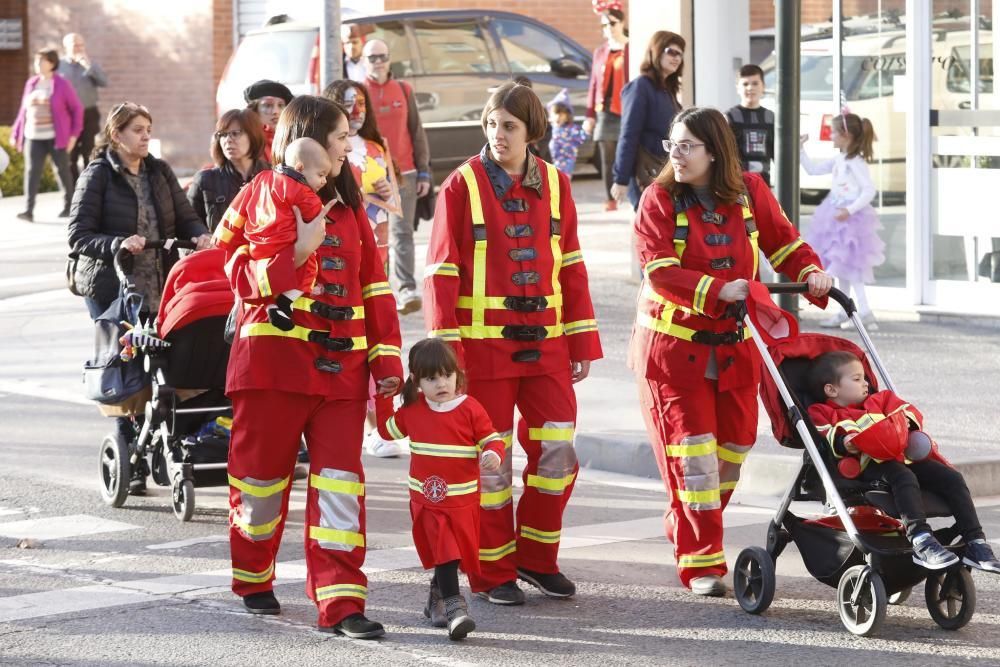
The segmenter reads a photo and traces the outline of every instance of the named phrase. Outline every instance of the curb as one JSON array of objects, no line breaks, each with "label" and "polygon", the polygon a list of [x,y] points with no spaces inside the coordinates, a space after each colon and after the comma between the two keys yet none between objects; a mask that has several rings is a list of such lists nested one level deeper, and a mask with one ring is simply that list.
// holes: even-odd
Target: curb
[{"label": "curb", "polygon": [[[595,435],[579,434],[575,446],[580,467],[635,476],[650,479],[659,479],[659,470],[645,435],[632,431]],[[798,454],[781,455],[771,454],[758,454],[751,451],[742,468],[738,490],[743,495],[780,497],[784,494],[799,469],[802,457]],[[974,459],[962,461],[953,461],[952,465],[963,475],[973,497],[980,497],[1000,495],[1000,459]]]}]

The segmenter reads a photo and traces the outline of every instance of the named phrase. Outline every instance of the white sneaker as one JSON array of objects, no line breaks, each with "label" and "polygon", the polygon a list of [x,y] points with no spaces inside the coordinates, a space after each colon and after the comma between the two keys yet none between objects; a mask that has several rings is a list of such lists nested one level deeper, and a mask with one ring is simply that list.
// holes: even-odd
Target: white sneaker
[{"label": "white sneaker", "polygon": [[381,437],[375,428],[366,435],[364,442],[364,447],[366,452],[371,455],[380,458],[392,458],[399,457],[403,452],[402,446],[396,440],[386,440]]},{"label": "white sneaker", "polygon": [[848,317],[842,310],[836,314],[826,319],[820,321],[819,326],[825,328],[837,328],[848,322]]}]

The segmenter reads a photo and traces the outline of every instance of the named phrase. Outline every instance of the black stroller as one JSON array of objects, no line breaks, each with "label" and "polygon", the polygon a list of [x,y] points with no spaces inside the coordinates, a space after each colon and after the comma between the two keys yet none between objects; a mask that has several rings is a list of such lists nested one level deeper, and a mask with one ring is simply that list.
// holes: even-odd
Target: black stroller
[{"label": "black stroller", "polygon": [[[118,432],[107,435],[101,445],[99,473],[103,501],[113,507],[122,507],[130,493],[130,481],[143,480],[149,475],[158,485],[171,487],[171,506],[178,520],[190,521],[195,507],[194,487],[227,485],[227,466],[231,404],[224,394],[229,345],[224,339],[225,322],[234,300],[223,272],[221,251],[207,250],[189,255],[175,264],[167,279],[160,311],[155,323],[122,263],[127,251],[119,250],[113,261],[121,286],[121,295],[127,326],[122,325],[118,351],[123,350],[120,373],[135,380],[137,367],[142,367],[142,389],[116,403],[100,405],[105,416],[127,416],[133,420],[137,435],[130,440]],[[194,248],[192,242],[170,240],[147,242],[144,250]]]},{"label": "black stroller", "polygon": [[[776,585],[775,562],[789,542],[794,542],[811,576],[837,590],[836,601],[842,623],[853,635],[875,635],[886,616],[888,604],[901,604],[909,595],[912,587],[924,581],[926,604],[933,620],[944,629],[957,630],[969,622],[975,610],[976,590],[968,567],[958,564],[946,570],[930,571],[913,562],[911,545],[906,538],[891,493],[884,485],[842,478],[824,441],[805,412],[812,401],[807,381],[812,359],[829,350],[848,350],[862,360],[872,392],[878,387],[869,359],[888,388],[896,391],[855,309],[854,302],[836,288],[829,296],[843,308],[858,332],[868,356],[853,342],[835,337],[808,333],[767,346],[745,310],[743,318],[768,370],[761,383],[761,397],[780,445],[805,450],[800,471],[784,496],[767,532],[766,548],[752,547],[742,550],[734,566],[734,593],[742,609],[755,615],[764,612],[772,602]],[[816,501],[828,503],[836,514],[811,521],[794,515],[789,509],[791,501]],[[961,558],[965,549],[954,526],[935,531],[935,537]],[[925,491],[922,496],[928,517],[950,517],[948,506],[940,497]],[[806,293],[804,283],[767,286],[772,293]]]}]

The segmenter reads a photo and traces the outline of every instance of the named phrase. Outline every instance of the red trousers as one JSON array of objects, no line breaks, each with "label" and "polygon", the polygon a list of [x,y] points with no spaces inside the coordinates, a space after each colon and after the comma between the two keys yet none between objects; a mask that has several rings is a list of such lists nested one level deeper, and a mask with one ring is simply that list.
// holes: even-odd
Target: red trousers
[{"label": "red trousers", "polygon": [[317,396],[276,391],[246,390],[232,393],[234,416],[228,466],[230,489],[230,537],[234,592],[239,596],[272,590],[275,563],[287,512],[289,494],[301,436],[305,435],[310,457],[310,471],[305,518],[307,594],[318,606],[320,626],[332,626],[350,614],[364,612],[368,581],[361,570],[365,557],[364,475],[361,462],[361,449],[366,408],[364,400],[332,400]]},{"label": "red trousers", "polygon": [[657,463],[671,501],[665,516],[666,537],[674,544],[678,575],[686,587],[693,578],[711,575],[724,576],[727,571],[723,543],[723,512],[737,484],[742,463],[756,439],[757,413],[757,389],[756,384],[719,393],[716,380],[704,379],[699,386],[680,388],[648,380],[640,380],[640,400],[647,429]]},{"label": "red trousers", "polygon": [[522,416],[518,426],[518,439],[529,460],[523,474],[524,490],[517,505],[516,526],[512,494],[512,468],[509,448],[499,472],[481,474],[479,575],[468,573],[472,591],[486,591],[506,582],[517,580],[517,567],[552,575],[558,572],[557,560],[562,524],[562,515],[572,491],[579,468],[573,444],[576,414],[576,401],[568,367],[565,374],[469,381],[468,392],[483,405],[497,431],[511,448],[515,406]]}]

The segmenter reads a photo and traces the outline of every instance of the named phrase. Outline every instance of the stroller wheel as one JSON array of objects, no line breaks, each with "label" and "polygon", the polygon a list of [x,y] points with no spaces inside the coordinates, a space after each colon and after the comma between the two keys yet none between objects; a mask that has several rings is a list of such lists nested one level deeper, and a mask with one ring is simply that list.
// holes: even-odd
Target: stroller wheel
[{"label": "stroller wheel", "polygon": [[172,487],[172,507],[175,515],[180,521],[185,522],[190,521],[193,515],[195,502],[194,486],[192,481],[190,480],[177,477]]},{"label": "stroller wheel", "polygon": [[122,507],[128,495],[130,476],[130,455],[128,449],[128,445],[119,434],[110,434],[105,437],[101,447],[99,471],[101,483],[101,496],[106,505],[113,507]]},{"label": "stroller wheel", "polygon": [[837,591],[838,610],[843,624],[853,635],[870,636],[876,633],[885,619],[887,608],[887,594],[881,576],[866,565],[856,565],[845,571],[840,580]]},{"label": "stroller wheel", "polygon": [[765,549],[758,547],[748,547],[739,554],[734,567],[733,578],[734,593],[738,602],[744,611],[753,614],[759,614],[765,611],[772,603],[776,587],[775,567],[770,555]]},{"label": "stroller wheel", "polygon": [[975,611],[976,601],[976,592],[974,582],[967,568],[957,567],[941,572],[934,572],[927,577],[925,585],[925,595],[927,607],[931,617],[941,628],[948,630],[956,630],[965,626],[971,619]]},{"label": "stroller wheel", "polygon": [[888,601],[888,605],[898,606],[904,604],[908,599],[912,592],[912,588],[905,588],[889,596]]}]

